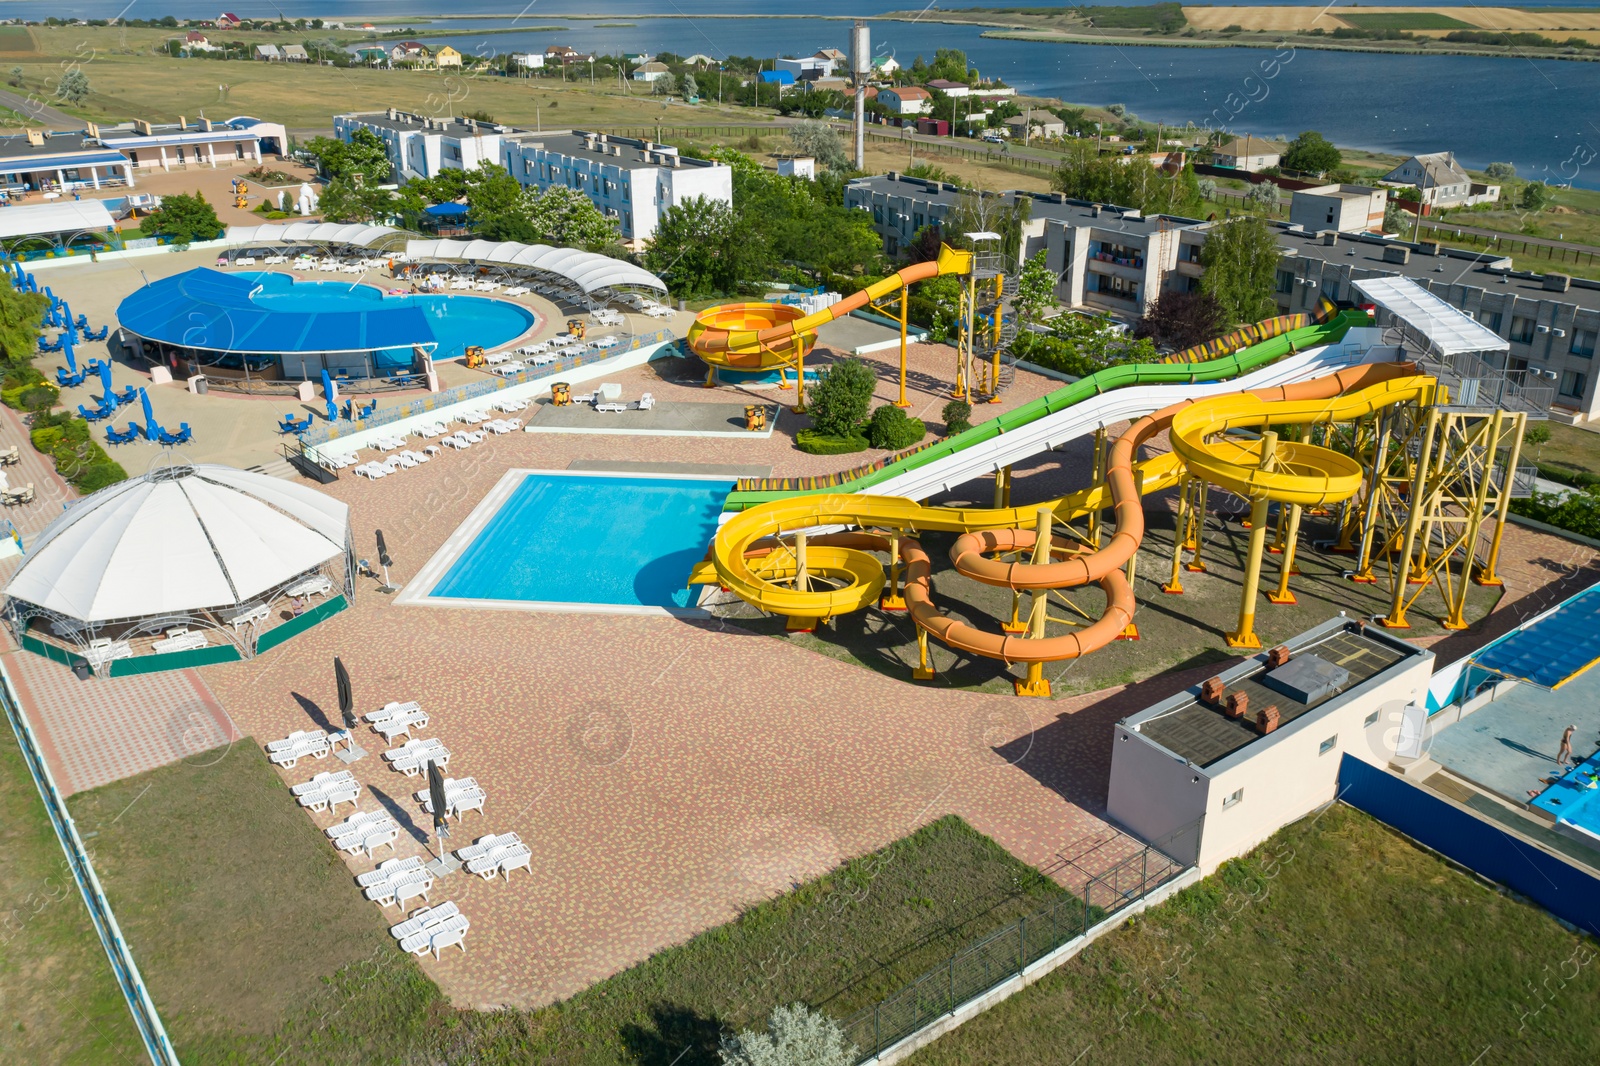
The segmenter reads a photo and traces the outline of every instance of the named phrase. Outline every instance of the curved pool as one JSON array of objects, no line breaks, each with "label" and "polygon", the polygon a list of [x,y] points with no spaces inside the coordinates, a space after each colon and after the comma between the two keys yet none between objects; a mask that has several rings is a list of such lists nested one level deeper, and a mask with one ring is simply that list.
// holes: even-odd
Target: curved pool
[{"label": "curved pool", "polygon": [[[304,314],[372,310],[382,307],[411,307],[421,310],[438,344],[433,356],[437,360],[459,359],[471,344],[491,349],[515,338],[537,325],[538,318],[533,312],[506,300],[468,295],[422,294],[389,294],[369,284],[329,281],[307,281],[277,272],[241,272],[231,276],[246,278],[260,286],[250,293],[249,302],[262,310]],[[403,363],[410,363],[410,351],[396,349],[395,354]]]}]

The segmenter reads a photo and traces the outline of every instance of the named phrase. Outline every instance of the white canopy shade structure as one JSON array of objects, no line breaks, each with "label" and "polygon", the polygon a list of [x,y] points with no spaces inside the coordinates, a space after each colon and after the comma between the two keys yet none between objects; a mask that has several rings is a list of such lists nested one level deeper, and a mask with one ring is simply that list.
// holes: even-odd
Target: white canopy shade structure
[{"label": "white canopy shade structure", "polygon": [[370,247],[393,235],[405,232],[394,227],[362,223],[354,224],[315,222],[293,222],[246,226],[228,226],[227,240],[242,244],[265,244],[269,243],[330,245],[339,244],[365,248]]},{"label": "white canopy shade structure", "polygon": [[116,222],[100,200],[84,200],[13,206],[0,213],[0,241],[29,236],[42,236],[83,232],[106,233],[114,229]]},{"label": "white canopy shade structure", "polygon": [[406,243],[406,255],[412,262],[453,261],[496,265],[542,272],[568,280],[588,295],[606,289],[644,288],[666,293],[667,287],[658,277],[636,265],[603,255],[570,248],[479,240],[415,239]]},{"label": "white canopy shade structure", "polygon": [[348,506],[311,488],[222,465],[169,465],[101,490],[63,512],[40,535],[6,588],[14,613],[44,613],[88,626],[152,616],[183,616],[238,607],[260,601],[333,560],[350,558]]},{"label": "white canopy shade structure", "polygon": [[1400,277],[1377,277],[1351,281],[1354,287],[1380,308],[1388,312],[1441,357],[1446,358],[1463,353],[1509,352],[1509,342],[1470,316],[1428,291],[1411,279]]}]

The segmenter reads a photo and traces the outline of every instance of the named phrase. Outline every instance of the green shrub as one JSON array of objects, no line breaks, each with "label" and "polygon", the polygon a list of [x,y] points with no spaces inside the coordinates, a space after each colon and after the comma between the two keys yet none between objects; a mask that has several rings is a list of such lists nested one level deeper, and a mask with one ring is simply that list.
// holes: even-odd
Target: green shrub
[{"label": "green shrub", "polygon": [[961,400],[953,400],[946,403],[941,412],[941,418],[945,425],[945,432],[947,436],[964,432],[972,427],[970,420],[972,409],[970,404]]},{"label": "green shrub", "polygon": [[1515,513],[1585,537],[1600,539],[1600,490],[1593,488],[1568,494],[1564,498],[1557,495],[1537,492],[1528,500],[1512,500],[1511,510]]},{"label": "green shrub", "polygon": [[902,409],[892,404],[885,404],[874,411],[866,427],[866,437],[872,447],[896,451],[907,448],[921,441],[926,434],[926,427],[921,420],[908,417]]},{"label": "green shrub", "polygon": [[869,365],[858,359],[844,359],[830,365],[819,374],[817,380],[806,391],[806,403],[816,431],[825,436],[848,438],[856,434],[858,425],[866,416],[876,384],[876,374]]},{"label": "green shrub", "polygon": [[27,411],[47,410],[56,405],[59,399],[59,389],[55,386],[45,383],[24,387],[17,397],[17,408]]},{"label": "green shrub", "polygon": [[866,450],[870,446],[867,438],[858,435],[840,436],[825,434],[815,430],[805,429],[796,433],[796,445],[805,453],[819,455],[832,455],[847,454]]},{"label": "green shrub", "polygon": [[128,475],[119,463],[108,458],[103,461],[91,463],[79,478],[73,482],[76,488],[82,493],[87,495],[127,479]]},{"label": "green shrub", "polygon": [[58,426],[44,425],[33,428],[30,433],[30,440],[34,448],[41,453],[49,453],[63,440],[64,429]]},{"label": "green shrub", "polygon": [[41,453],[51,455],[57,472],[84,495],[126,479],[128,474],[92,438],[86,420],[64,412],[43,412],[37,413],[29,436],[33,447]]}]

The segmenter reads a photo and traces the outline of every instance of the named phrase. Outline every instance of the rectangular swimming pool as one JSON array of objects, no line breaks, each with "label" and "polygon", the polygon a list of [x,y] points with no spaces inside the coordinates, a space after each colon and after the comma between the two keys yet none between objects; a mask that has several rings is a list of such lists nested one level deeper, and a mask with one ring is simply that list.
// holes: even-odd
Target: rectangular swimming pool
[{"label": "rectangular swimming pool", "polygon": [[551,472],[514,472],[520,478],[472,540],[427,593],[428,598],[682,610],[692,607],[697,591],[684,586],[691,567],[702,558],[717,529],[717,518],[734,480]]}]

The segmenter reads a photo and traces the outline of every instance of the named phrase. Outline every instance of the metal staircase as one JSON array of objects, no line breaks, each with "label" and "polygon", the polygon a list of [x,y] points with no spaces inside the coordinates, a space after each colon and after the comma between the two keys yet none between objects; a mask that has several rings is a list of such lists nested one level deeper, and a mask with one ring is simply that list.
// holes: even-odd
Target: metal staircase
[{"label": "metal staircase", "polygon": [[[1010,305],[1017,293],[1018,282],[1016,274],[1005,274],[1002,278],[999,296],[980,301],[975,309],[978,317],[991,319],[996,315],[1000,316],[998,333],[982,329],[974,339],[973,355],[980,377],[980,390],[996,397],[1013,383],[1016,373],[1016,357],[1012,350],[1017,333],[1016,319]],[[990,382],[987,377],[994,371],[997,350],[999,354],[997,380]]]}]

